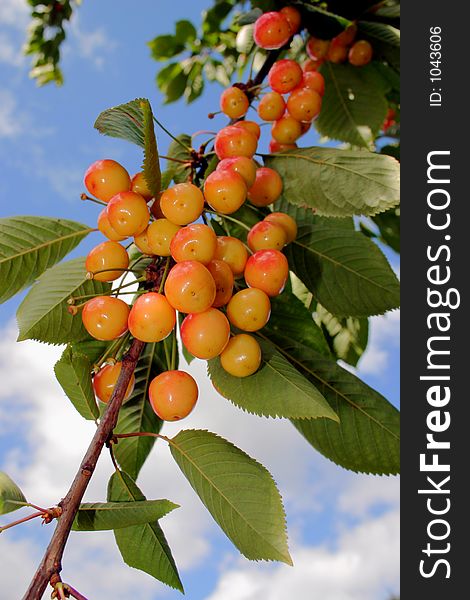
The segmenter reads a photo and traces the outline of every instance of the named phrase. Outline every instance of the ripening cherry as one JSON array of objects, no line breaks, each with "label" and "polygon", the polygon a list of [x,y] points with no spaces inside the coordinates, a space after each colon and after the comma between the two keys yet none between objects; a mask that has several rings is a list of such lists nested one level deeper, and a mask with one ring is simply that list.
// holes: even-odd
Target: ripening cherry
[{"label": "ripening cherry", "polygon": [[373,53],[373,49],[371,45],[368,41],[364,40],[359,40],[352,45],[349,51],[348,56],[349,63],[355,66],[363,66],[367,64],[371,61]]},{"label": "ripening cherry", "polygon": [[242,242],[237,238],[229,236],[217,236],[217,246],[215,254],[215,259],[225,262],[230,268],[234,276],[237,277],[243,274],[248,257],[248,251]]},{"label": "ripening cherry", "polygon": [[84,183],[88,191],[94,196],[102,201],[107,202],[118,193],[130,190],[131,182],[129,175],[125,168],[116,161],[109,159],[105,159],[96,161],[88,167],[84,177]]},{"label": "ripening cherry", "polygon": [[269,50],[278,49],[286,45],[292,35],[291,27],[284,15],[279,12],[272,11],[264,13],[256,20],[253,32],[254,40],[257,46]]},{"label": "ripening cherry", "polygon": [[314,37],[310,37],[307,42],[306,46],[306,50],[309,57],[314,60],[321,60],[325,58],[327,54],[330,43],[328,40],[324,40]]},{"label": "ripening cherry", "polygon": [[231,119],[238,119],[242,117],[247,113],[249,106],[249,100],[245,93],[240,88],[233,86],[224,90],[220,97],[220,110]]},{"label": "ripening cherry", "polygon": [[113,241],[108,241],[100,244],[92,249],[88,254],[86,258],[85,265],[86,271],[93,274],[93,279],[101,282],[114,281],[123,275],[123,271],[127,269],[129,264],[129,257],[127,252],[124,247],[117,242]]},{"label": "ripening cherry", "polygon": [[189,352],[196,357],[202,359],[209,360],[219,355],[227,345],[230,337],[230,325],[225,315],[219,310],[215,308],[210,308],[203,312],[186,316],[181,325],[181,338],[184,345]]},{"label": "ripening cherry", "polygon": [[357,33],[357,25],[353,23],[353,24],[349,25],[345,30],[335,37],[333,38],[332,42],[339,45],[348,46],[353,43]]},{"label": "ripening cherry", "polygon": [[266,216],[264,220],[269,222],[274,223],[280,226],[284,229],[286,236],[286,244],[290,243],[296,239],[297,235],[297,224],[295,220],[289,215],[285,213],[281,212],[273,212]]},{"label": "ripening cherry", "polygon": [[185,417],[193,410],[198,398],[198,387],[193,377],[189,374],[183,371],[177,370],[163,372],[152,380],[149,386],[149,397],[152,408],[159,418],[166,421],[177,421]]},{"label": "ripening cherry", "polygon": [[291,6],[286,6],[280,9],[279,13],[282,14],[289,24],[291,35],[293,35],[299,31],[301,24],[301,15],[299,11],[295,7]]},{"label": "ripening cherry", "polygon": [[271,130],[272,137],[277,141],[283,144],[293,144],[302,134],[300,122],[289,114],[286,114],[278,120],[273,123]]},{"label": "ripening cherry", "polygon": [[244,178],[238,173],[231,169],[220,169],[212,172],[207,178],[204,184],[204,196],[209,205],[216,211],[223,214],[231,214],[240,208],[246,200],[247,194],[247,187]]},{"label": "ripening cherry", "polygon": [[221,365],[226,372],[236,377],[246,377],[255,373],[258,369],[261,363],[262,356],[261,349],[258,342],[253,336],[246,334],[239,334],[232,337],[223,351],[220,356]]},{"label": "ripening cherry", "polygon": [[132,192],[122,192],[117,194],[108,202],[107,211],[107,215],[110,223],[114,230],[120,235],[131,236],[137,235],[147,228],[149,220],[149,211],[145,199],[139,194]]},{"label": "ripening cherry", "polygon": [[247,130],[255,136],[257,140],[259,140],[261,133],[260,127],[256,122],[248,120],[240,120],[236,122],[235,122],[232,126],[241,128]]},{"label": "ripening cherry", "polygon": [[194,260],[206,265],[212,260],[215,254],[217,243],[216,235],[213,229],[207,225],[199,223],[195,223],[182,228],[176,233],[171,241],[170,246],[171,255],[176,262],[180,262],[190,260]]},{"label": "ripening cherry", "polygon": [[261,290],[271,297],[279,295],[283,290],[287,281],[289,270],[287,259],[279,250],[260,250],[249,257],[246,265],[244,274],[246,283],[252,288],[256,288]]},{"label": "ripening cherry", "polygon": [[285,111],[285,101],[280,93],[273,91],[265,94],[261,99],[258,105],[258,114],[261,119],[268,122],[277,120],[281,118]]},{"label": "ripening cherry", "polygon": [[214,259],[207,265],[207,268],[211,274],[214,280],[216,288],[216,295],[212,305],[214,308],[218,308],[227,304],[231,297],[233,292],[234,280],[234,275],[229,265],[222,260]]},{"label": "ripening cherry", "polygon": [[282,180],[277,171],[268,167],[262,167],[257,169],[255,182],[252,187],[248,190],[248,197],[251,203],[258,207],[266,206],[273,203],[278,199],[282,192],[283,185]]},{"label": "ripening cherry", "polygon": [[289,93],[293,89],[298,86],[302,79],[302,70],[300,66],[296,61],[289,59],[282,59],[274,63],[269,72],[268,77],[269,84],[274,91],[283,94]]},{"label": "ripening cherry", "polygon": [[320,113],[322,101],[320,94],[309,88],[301,88],[292,92],[289,97],[287,103],[287,109],[290,115],[299,122],[310,122]]},{"label": "ripening cherry", "polygon": [[169,221],[178,225],[186,225],[194,221],[199,218],[203,210],[204,204],[204,197],[200,189],[192,183],[186,182],[176,184],[163,192],[160,198],[160,207],[162,212]]},{"label": "ripening cherry", "polygon": [[307,72],[318,71],[318,70],[323,63],[324,61],[323,59],[319,60],[311,58],[309,58],[303,63],[302,68],[304,73]]},{"label": "ripening cherry", "polygon": [[[108,364],[101,368],[99,372],[94,375],[93,384],[94,393],[99,400],[104,403],[108,403],[112,395],[122,368],[122,362],[117,362],[114,364]],[[135,381],[135,377],[133,373],[127,387],[123,401],[126,401],[131,395],[134,389]]]},{"label": "ripening cherry", "polygon": [[285,230],[280,225],[270,222],[264,220],[257,223],[249,230],[247,237],[247,242],[250,249],[254,252],[264,249],[272,249],[281,250],[287,242],[287,238]]},{"label": "ripening cherry", "polygon": [[197,313],[202,312],[211,307],[215,299],[216,293],[216,288],[214,280],[208,269],[202,263],[195,261],[184,261],[173,266],[168,275],[165,285],[165,296],[173,307],[180,312],[187,313]]},{"label": "ripening cherry", "polygon": [[335,64],[339,64],[345,62],[348,55],[348,51],[347,47],[332,40],[329,47],[326,57],[326,61],[327,60]]},{"label": "ripening cherry", "polygon": [[149,188],[143,172],[139,172],[132,177],[131,182],[131,191],[139,194],[144,197],[144,199],[148,202],[153,196]]},{"label": "ripening cherry", "polygon": [[104,341],[109,341],[117,338],[124,334],[128,328],[129,305],[117,298],[108,296],[98,296],[86,302],[82,311],[82,320],[85,328],[90,335],[96,339]]},{"label": "ripening cherry", "polygon": [[324,78],[322,74],[316,71],[308,71],[303,74],[303,78],[301,83],[297,89],[304,88],[308,88],[313,90],[319,94],[320,96],[324,96],[325,86],[325,82]]},{"label": "ripening cherry", "polygon": [[240,155],[239,157],[227,158],[219,162],[216,169],[220,171],[227,169],[232,170],[242,176],[248,188],[253,184],[255,180],[257,167],[254,160]]},{"label": "ripening cherry", "polygon": [[135,236],[134,237],[134,243],[141,252],[146,255],[153,255],[154,253],[150,245],[148,237],[148,226],[143,232]]},{"label": "ripening cherry", "polygon": [[271,139],[269,143],[269,152],[272,153],[280,152],[286,150],[296,149],[298,147],[296,143],[285,144],[281,143],[274,139]]},{"label": "ripening cherry", "polygon": [[146,231],[147,235],[148,245],[151,251],[151,254],[159,256],[167,257],[171,255],[170,245],[173,238],[181,228],[181,227],[165,218],[161,218],[154,221],[149,225]]},{"label": "ripening cherry", "polygon": [[129,330],[134,337],[141,341],[151,343],[160,341],[166,338],[171,332],[175,326],[176,322],[176,314],[175,310],[170,304],[164,295],[154,292],[148,292],[139,296],[135,302],[129,314],[128,323]]},{"label": "ripening cherry", "polygon": [[233,126],[223,127],[217,134],[214,143],[214,149],[219,160],[226,158],[241,156],[252,158],[256,151],[257,147],[257,140],[256,136],[245,128]]},{"label": "ripening cherry", "polygon": [[265,326],[269,319],[271,311],[271,304],[268,296],[263,290],[252,287],[242,290],[234,294],[227,306],[227,315],[230,322],[236,327],[242,330],[253,332],[258,330]]},{"label": "ripening cherry", "polygon": [[98,228],[102,234],[110,240],[118,242],[126,239],[126,236],[120,236],[112,227],[110,223],[107,214],[105,207],[100,213],[97,220]]}]

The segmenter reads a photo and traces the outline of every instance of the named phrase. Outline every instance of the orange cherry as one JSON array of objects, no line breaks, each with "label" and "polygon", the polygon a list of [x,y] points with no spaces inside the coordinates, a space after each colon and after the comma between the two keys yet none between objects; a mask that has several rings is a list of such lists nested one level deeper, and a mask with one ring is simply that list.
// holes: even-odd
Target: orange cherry
[{"label": "orange cherry", "polygon": [[[94,375],[93,384],[94,393],[99,400],[104,403],[108,403],[112,395],[122,368],[122,362],[117,362],[114,364],[109,364],[100,369],[100,371]],[[134,389],[135,383],[135,377],[133,373],[126,390],[123,402],[127,400],[131,395]]]},{"label": "orange cherry", "polygon": [[264,249],[272,249],[281,250],[287,242],[287,237],[284,228],[277,224],[265,220],[259,222],[252,227],[248,233],[247,238],[247,242],[250,249],[254,252]]},{"label": "orange cherry", "polygon": [[263,207],[273,203],[278,199],[282,192],[283,186],[282,179],[276,171],[268,167],[262,167],[257,169],[255,182],[252,187],[248,190],[248,197],[251,203],[259,207]]},{"label": "orange cherry", "polygon": [[237,172],[231,169],[217,169],[208,176],[204,184],[204,196],[209,205],[216,211],[223,214],[231,214],[240,208],[245,201],[247,194],[247,187],[244,178]]},{"label": "orange cherry", "polygon": [[108,159],[95,161],[87,170],[84,179],[84,183],[90,194],[103,201],[107,202],[115,195],[120,192],[129,191],[131,184],[129,174],[118,162]]},{"label": "orange cherry", "polygon": [[209,360],[219,355],[228,343],[230,336],[230,325],[227,319],[223,313],[215,308],[211,308],[201,313],[187,315],[181,325],[181,339],[187,350],[196,357],[202,359]]},{"label": "orange cherry", "polygon": [[216,293],[216,288],[214,280],[208,269],[202,263],[195,261],[183,261],[175,265],[170,271],[165,283],[165,295],[167,299],[174,308],[180,312],[187,313],[195,313],[202,312],[211,307],[215,299]]},{"label": "orange cherry", "polygon": [[186,182],[177,184],[163,192],[160,198],[160,209],[167,219],[173,223],[179,225],[186,225],[198,219],[203,211],[204,203],[204,197],[200,189],[192,183]]},{"label": "orange cherry", "polygon": [[252,332],[260,329],[265,326],[269,319],[271,311],[271,305],[268,295],[262,290],[255,288],[247,288],[236,293],[231,299],[227,306],[227,315],[230,322],[236,327],[243,330]]},{"label": "orange cherry", "polygon": [[149,220],[149,211],[145,199],[139,194],[130,191],[119,193],[112,197],[107,206],[107,214],[110,224],[117,233],[124,236],[132,236],[140,234],[147,228]]},{"label": "orange cherry", "polygon": [[287,259],[279,250],[261,250],[254,253],[248,260],[246,265],[244,274],[246,283],[251,287],[263,290],[267,295],[271,297],[279,295],[283,290],[287,281],[289,270]]},{"label": "orange cherry", "polygon": [[176,233],[171,241],[170,246],[171,255],[176,262],[180,262],[190,260],[194,260],[206,265],[212,260],[215,254],[217,244],[216,235],[213,229],[207,225],[199,223],[195,223],[182,228]]},{"label": "orange cherry", "polygon": [[237,277],[243,274],[246,263],[248,259],[248,252],[244,244],[237,238],[229,236],[217,236],[217,246],[215,254],[215,259],[223,261],[229,266],[234,276]]},{"label": "orange cherry", "polygon": [[220,171],[227,169],[234,171],[242,176],[248,188],[254,183],[256,176],[256,172],[257,166],[253,159],[242,156],[239,157],[227,158],[219,162],[217,166],[217,170]]},{"label": "orange cherry", "polygon": [[117,242],[113,241],[108,241],[100,244],[92,249],[88,254],[86,258],[85,265],[87,272],[92,273],[95,280],[105,282],[115,280],[122,276],[124,271],[128,268],[129,262],[129,257],[127,252],[124,247]]},{"label": "orange cherry", "polygon": [[256,136],[245,128],[231,125],[222,129],[217,133],[214,144],[214,148],[217,156],[220,160],[227,158],[239,156],[245,156],[251,159],[256,151],[258,142]]},{"label": "orange cherry", "polygon": [[152,408],[159,418],[166,421],[176,421],[185,417],[193,410],[198,398],[198,387],[193,377],[189,374],[183,371],[177,370],[163,372],[152,380],[149,387],[149,397]]},{"label": "orange cherry", "polygon": [[86,302],[82,311],[82,320],[85,328],[91,336],[98,340],[107,341],[115,339],[124,334],[128,328],[128,324],[129,306],[123,301],[117,298],[106,296],[98,296]]},{"label": "orange cherry", "polygon": [[112,227],[110,223],[108,218],[106,208],[105,208],[99,213],[97,224],[98,224],[98,228],[102,234],[110,240],[118,242],[126,239],[126,236],[122,236],[117,233]]},{"label": "orange cherry", "polygon": [[253,336],[246,334],[239,334],[232,337],[223,351],[220,356],[221,365],[226,372],[236,377],[246,377],[255,373],[258,369],[261,363],[262,357],[261,349],[258,342]]},{"label": "orange cherry", "polygon": [[128,322],[129,330],[134,337],[144,342],[158,342],[166,338],[171,332],[175,326],[176,322],[176,314],[175,310],[170,304],[164,295],[154,292],[148,292],[138,297],[131,310],[129,315]]},{"label": "orange cherry", "polygon": [[216,295],[212,306],[217,308],[226,305],[232,296],[234,283],[234,275],[229,265],[222,260],[214,259],[207,265],[207,267],[213,278],[216,286]]},{"label": "orange cherry", "polygon": [[143,172],[139,172],[132,177],[131,182],[131,191],[139,194],[144,197],[144,199],[148,202],[153,196],[149,188],[148,184],[146,180]]}]

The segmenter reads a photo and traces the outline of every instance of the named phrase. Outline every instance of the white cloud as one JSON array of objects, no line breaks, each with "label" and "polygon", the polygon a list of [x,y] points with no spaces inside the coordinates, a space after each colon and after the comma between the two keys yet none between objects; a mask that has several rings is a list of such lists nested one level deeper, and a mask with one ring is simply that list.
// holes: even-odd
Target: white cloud
[{"label": "white cloud", "polygon": [[17,67],[21,65],[24,62],[25,58],[21,50],[21,44],[13,40],[11,35],[5,33],[0,30],[0,63],[2,63]]},{"label": "white cloud", "polygon": [[399,345],[400,325],[400,311],[396,310],[381,316],[372,317],[370,321],[370,329],[369,344],[366,351],[360,360],[357,371],[361,374],[378,375],[386,369],[389,363],[391,352],[395,350]]},{"label": "white cloud", "polygon": [[335,547],[298,545],[293,547],[292,552],[294,567],[281,566],[249,565],[239,562],[223,571],[215,591],[205,600],[283,600],[287,597],[303,600],[319,599],[326,600],[385,600],[391,592],[397,590],[399,573],[399,520],[397,511],[392,511],[382,516],[369,520],[341,534]]},{"label": "white cloud", "polygon": [[2,0],[0,4],[0,25],[14,27],[19,29],[23,29],[27,23],[29,10],[26,0]]},{"label": "white cloud", "polygon": [[79,14],[75,11],[71,21],[70,29],[69,29],[72,45],[65,48],[65,54],[72,55],[76,53],[82,58],[90,62],[98,69],[102,68],[108,55],[113,52],[117,45],[115,41],[111,39],[103,27],[100,27],[93,30],[89,28],[82,28]]},{"label": "white cloud", "polygon": [[11,138],[17,135],[22,131],[23,125],[23,117],[18,112],[17,101],[13,94],[7,90],[0,90],[0,138]]}]

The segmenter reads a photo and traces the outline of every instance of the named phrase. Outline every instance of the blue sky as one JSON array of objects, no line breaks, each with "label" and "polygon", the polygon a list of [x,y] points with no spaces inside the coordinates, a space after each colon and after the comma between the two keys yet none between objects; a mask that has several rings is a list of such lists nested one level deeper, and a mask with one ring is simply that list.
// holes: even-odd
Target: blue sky
[{"label": "blue sky", "polygon": [[[287,423],[270,421],[242,414],[214,393],[209,384],[203,384],[202,402],[185,426],[206,427],[222,434],[263,462],[273,473],[285,498],[295,568],[249,563],[240,557],[211,521],[183,478],[177,473],[165,448],[159,448],[143,469],[141,483],[149,497],[166,497],[183,505],[162,523],[172,546],[190,600],[276,600],[290,592],[299,600],[384,600],[398,588],[398,484],[395,478],[367,478],[342,471],[314,452]],[[115,158],[134,173],[142,161],[140,150],[125,142],[99,136],[92,124],[101,110],[140,96],[149,97],[158,118],[175,134],[220,126],[224,120],[208,121],[207,112],[218,109],[219,86],[210,86],[202,98],[188,107],[182,103],[164,106],[153,80],[159,65],[151,59],[145,42],[162,33],[172,32],[175,20],[187,17],[197,23],[206,3],[184,0],[170,4],[146,0],[137,3],[85,0],[69,30],[63,61],[65,86],[38,88],[28,77],[28,60],[21,57],[20,50],[28,20],[23,0],[2,0],[0,7],[0,159],[0,215],[29,214],[58,216],[92,224],[97,216],[97,206],[80,201],[83,172],[97,158]],[[52,504],[64,494],[91,435],[92,426],[80,420],[53,379],[52,366],[61,350],[29,343],[15,344],[14,315],[18,301],[17,297],[0,307],[0,373],[4,384],[0,390],[0,467],[9,471],[33,502]],[[122,565],[110,534],[73,534],[65,558],[65,577],[92,600],[107,594],[119,600],[129,598],[148,600],[181,597],[145,575]],[[51,532],[32,523],[0,536],[0,555],[5,558],[0,600],[19,598]],[[370,348],[361,365],[359,375],[398,405],[398,311],[386,317],[373,319]],[[87,496],[91,500],[102,500],[111,468],[104,456]],[[91,236],[77,252],[84,254],[100,238]],[[164,154],[170,140],[158,131],[159,148]],[[201,381],[206,379],[202,362],[191,367]],[[314,145],[316,135],[310,132],[303,145]],[[103,564],[112,569],[112,576],[99,570]],[[389,254],[394,267],[398,268],[397,256]],[[169,426],[168,433],[177,432],[177,426]]]}]

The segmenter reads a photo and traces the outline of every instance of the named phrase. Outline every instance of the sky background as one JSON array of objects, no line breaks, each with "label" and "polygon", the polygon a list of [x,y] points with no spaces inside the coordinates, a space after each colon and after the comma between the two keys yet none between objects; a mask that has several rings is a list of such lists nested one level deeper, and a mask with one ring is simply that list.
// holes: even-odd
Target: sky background
[{"label": "sky background", "polygon": [[[202,393],[197,407],[184,423],[184,428],[207,428],[224,436],[267,466],[284,496],[294,568],[279,564],[251,563],[240,556],[213,521],[171,459],[167,448],[159,443],[142,470],[138,483],[148,498],[168,498],[182,506],[161,521],[190,600],[280,600],[289,595],[297,600],[385,600],[398,591],[398,478],[360,476],[335,466],[313,450],[287,421],[266,419],[243,413],[215,393],[205,375],[205,362],[196,361],[187,369],[197,377]],[[132,3],[119,0],[84,1],[69,28],[62,63],[66,85],[39,88],[28,78],[28,60],[20,54],[29,17],[25,0],[0,0],[0,217],[22,214],[51,215],[93,224],[100,209],[96,205],[80,201],[83,173],[92,161],[109,157],[122,162],[131,173],[138,171],[142,158],[140,150],[128,143],[99,135],[92,127],[96,116],[104,109],[138,97],[148,97],[158,118],[175,134],[222,126],[225,120],[208,121],[207,112],[217,110],[221,87],[210,85],[201,99],[187,107],[181,102],[164,107],[154,81],[159,65],[151,59],[146,43],[158,34],[172,32],[176,20],[186,18],[198,24],[205,1],[182,0],[171,3],[151,0]],[[29,342],[16,343],[15,311],[21,295],[0,306],[0,468],[9,473],[32,502],[49,506],[57,502],[66,492],[95,427],[79,417],[56,382],[51,370],[62,349]],[[111,532],[72,534],[65,554],[63,578],[92,600],[106,597],[115,600],[174,600],[182,595],[122,563]],[[1,578],[0,600],[20,599],[51,535],[51,528],[34,521],[0,535]],[[372,320],[370,345],[358,368],[358,374],[398,406],[398,379],[399,311]],[[87,501],[103,501],[112,466],[107,455],[103,455],[86,496]],[[101,239],[91,235],[74,254],[83,255]],[[169,141],[163,132],[157,132],[160,151],[164,154]],[[182,425],[165,424],[165,434],[174,435]],[[313,132],[304,137],[303,146],[318,142]],[[398,256],[388,253],[393,266],[398,272]]]}]

